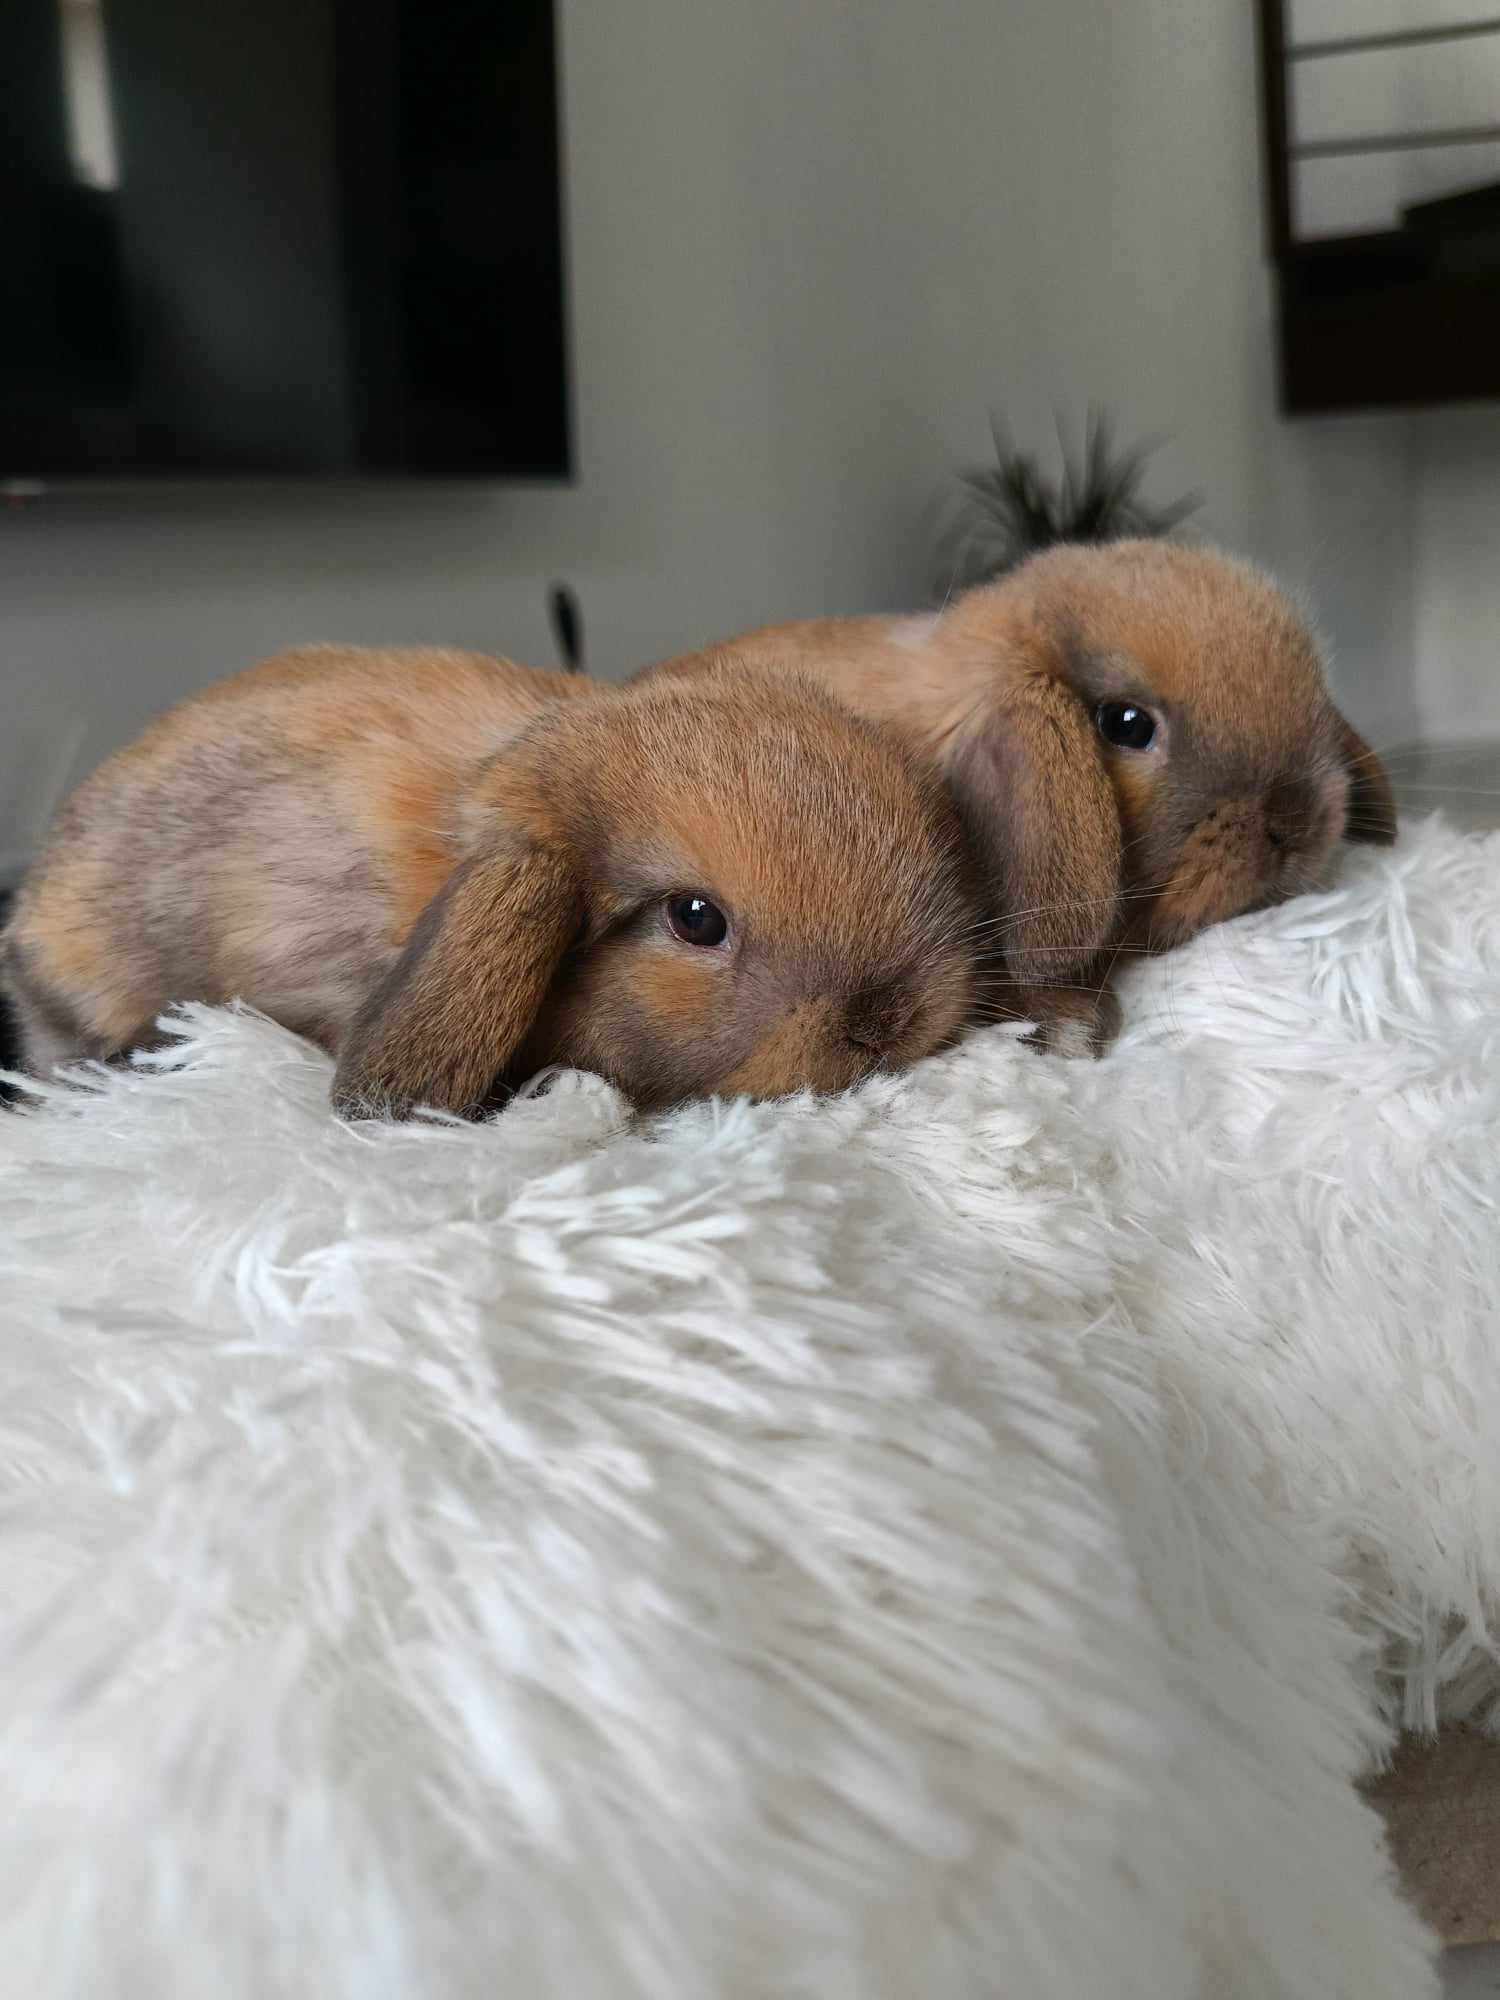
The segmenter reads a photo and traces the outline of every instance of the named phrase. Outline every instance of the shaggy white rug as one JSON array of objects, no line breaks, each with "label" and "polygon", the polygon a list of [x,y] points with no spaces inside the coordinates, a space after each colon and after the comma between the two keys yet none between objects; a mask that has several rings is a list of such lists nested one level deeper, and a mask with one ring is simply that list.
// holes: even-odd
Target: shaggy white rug
[{"label": "shaggy white rug", "polygon": [[837,1102],[699,1108],[635,1127],[605,1086],[573,1078],[486,1126],[342,1127],[326,1110],[327,1062],[258,1017],[192,1009],[173,1052],[0,1118],[0,1993],[33,2000],[977,2000],[1290,1996],[1415,2000],[1434,1991],[1430,1942],[1395,1894],[1375,1818],[1352,1788],[1401,1714],[1484,1713],[1500,1686],[1489,1628],[1500,1594],[1500,838],[1461,837],[1427,822],[1389,856],[1351,859],[1341,891],[1226,927],[1133,976],[1121,1042],[1098,1066],[1039,1059],[999,1029],[909,1076]]}]

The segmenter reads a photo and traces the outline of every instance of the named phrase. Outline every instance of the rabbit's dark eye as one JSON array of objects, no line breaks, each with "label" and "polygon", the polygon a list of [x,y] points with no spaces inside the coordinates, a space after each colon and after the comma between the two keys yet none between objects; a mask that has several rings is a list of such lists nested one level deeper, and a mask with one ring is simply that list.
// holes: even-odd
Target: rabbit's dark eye
[{"label": "rabbit's dark eye", "polygon": [[1097,711],[1097,725],[1104,740],[1117,747],[1139,751],[1150,746],[1156,733],[1156,720],[1149,710],[1127,702],[1104,702]]},{"label": "rabbit's dark eye", "polygon": [[722,911],[712,902],[695,891],[672,896],[667,903],[667,915],[669,926],[676,937],[686,944],[708,948],[722,944],[728,934],[728,923]]}]

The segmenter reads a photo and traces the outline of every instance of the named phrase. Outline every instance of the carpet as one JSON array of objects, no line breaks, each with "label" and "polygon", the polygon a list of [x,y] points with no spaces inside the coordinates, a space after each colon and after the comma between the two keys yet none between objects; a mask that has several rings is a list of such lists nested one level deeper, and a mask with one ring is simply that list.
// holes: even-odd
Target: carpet
[{"label": "carpet", "polygon": [[1409,2000],[1436,1993],[1433,1937],[1399,1894],[1378,1817],[1355,1783],[1383,1763],[1399,1725],[1493,1725],[1500,1509],[1500,844],[1426,821],[1388,855],[1350,855],[1338,890],[1225,926],[1128,977],[1121,1040],[1097,1065],[1039,1058],[1007,1028],[839,1101],[696,1107],[643,1124],[598,1080],[568,1077],[486,1125],[341,1126],[326,1110],[327,1060],[252,1013],[187,1008],[169,1048],[0,1116],[0,1788],[0,1993],[36,2000],[411,2000],[911,2000],[1264,1995]]}]

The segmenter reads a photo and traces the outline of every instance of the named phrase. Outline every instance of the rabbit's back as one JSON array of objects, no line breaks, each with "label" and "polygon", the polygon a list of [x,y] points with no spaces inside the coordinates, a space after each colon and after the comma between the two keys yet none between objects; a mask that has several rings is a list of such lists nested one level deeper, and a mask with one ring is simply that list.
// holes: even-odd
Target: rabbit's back
[{"label": "rabbit's back", "polygon": [[459,795],[479,765],[544,709],[581,691],[576,680],[462,652],[326,647],[291,651],[220,683],[169,712],[92,774],[65,805],[20,896],[6,936],[5,973],[21,1015],[23,1043],[32,1068],[75,1054],[106,1054],[147,1041],[154,1016],[174,1000],[245,998],[329,1047],[454,865]]}]

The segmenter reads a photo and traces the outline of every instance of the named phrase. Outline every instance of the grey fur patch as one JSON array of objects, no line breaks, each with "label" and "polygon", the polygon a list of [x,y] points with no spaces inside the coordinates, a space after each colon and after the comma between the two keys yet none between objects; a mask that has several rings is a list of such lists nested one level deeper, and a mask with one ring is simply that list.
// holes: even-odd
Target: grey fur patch
[{"label": "grey fur patch", "polygon": [[20,1066],[35,1076],[48,1074],[58,1063],[112,1052],[87,1035],[71,1011],[32,971],[19,939],[7,932],[0,940],[0,985],[11,1005],[20,1047]]}]

